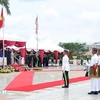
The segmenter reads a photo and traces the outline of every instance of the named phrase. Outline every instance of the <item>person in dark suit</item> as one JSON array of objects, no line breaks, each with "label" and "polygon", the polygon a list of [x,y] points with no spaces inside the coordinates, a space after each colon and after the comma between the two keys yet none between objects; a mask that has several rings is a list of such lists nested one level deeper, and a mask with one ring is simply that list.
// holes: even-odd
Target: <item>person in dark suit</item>
[{"label": "person in dark suit", "polygon": [[46,66],[46,56],[44,54],[43,61],[43,66]]},{"label": "person in dark suit", "polygon": [[7,65],[10,65],[11,63],[11,52],[10,48],[7,48],[5,52],[5,56],[7,57]]},{"label": "person in dark suit", "polygon": [[0,51],[0,57],[3,57],[3,53],[1,48]]},{"label": "person in dark suit", "polygon": [[37,60],[35,55],[33,55],[33,66],[36,67],[36,64]]},{"label": "person in dark suit", "polygon": [[83,58],[81,58],[81,65],[83,65]]},{"label": "person in dark suit", "polygon": [[46,56],[46,67],[48,67],[48,65],[49,59],[47,55]]},{"label": "person in dark suit", "polygon": [[28,67],[32,67],[33,65],[33,53],[32,50],[28,56]]},{"label": "person in dark suit", "polygon": [[62,59],[60,57],[59,64],[61,67],[62,65]]},{"label": "person in dark suit", "polygon": [[40,55],[38,55],[38,66],[41,67],[42,67],[42,63]]}]

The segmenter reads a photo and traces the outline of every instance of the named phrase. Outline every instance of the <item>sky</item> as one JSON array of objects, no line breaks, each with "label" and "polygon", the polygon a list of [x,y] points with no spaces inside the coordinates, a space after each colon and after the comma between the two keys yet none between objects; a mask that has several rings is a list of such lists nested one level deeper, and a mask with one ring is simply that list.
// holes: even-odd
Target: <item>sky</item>
[{"label": "sky", "polygon": [[11,17],[6,14],[6,10],[4,13],[5,19],[5,25],[4,32],[10,35],[13,35],[11,34],[24,38],[27,42],[31,37],[36,38],[35,29],[35,19],[38,13],[39,25],[38,35],[40,40],[48,40],[52,41],[56,43],[63,42],[85,42],[88,44],[90,44],[94,42],[99,42],[100,40],[100,0],[9,0],[10,2]]}]

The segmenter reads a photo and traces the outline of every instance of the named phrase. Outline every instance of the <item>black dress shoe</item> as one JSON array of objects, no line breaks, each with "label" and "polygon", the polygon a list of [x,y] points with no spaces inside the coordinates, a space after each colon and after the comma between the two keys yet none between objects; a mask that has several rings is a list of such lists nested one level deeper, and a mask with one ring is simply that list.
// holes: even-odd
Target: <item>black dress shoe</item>
[{"label": "black dress shoe", "polygon": [[67,86],[62,86],[62,88],[70,88]]},{"label": "black dress shoe", "polygon": [[95,90],[94,95],[98,95],[98,92],[96,91]]},{"label": "black dress shoe", "polygon": [[94,93],[92,90],[91,92],[87,93],[91,95],[91,94],[95,94]]}]

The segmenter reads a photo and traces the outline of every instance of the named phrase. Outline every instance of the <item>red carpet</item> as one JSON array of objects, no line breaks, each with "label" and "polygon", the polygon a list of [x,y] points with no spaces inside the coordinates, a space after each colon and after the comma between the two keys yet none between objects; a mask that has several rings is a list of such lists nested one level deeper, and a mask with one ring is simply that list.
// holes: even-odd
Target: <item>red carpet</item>
[{"label": "red carpet", "polygon": [[[35,70],[35,72],[62,72],[62,70]],[[83,70],[69,70],[72,71],[85,71]]]},{"label": "red carpet", "polygon": [[24,86],[32,85],[33,77],[34,72],[32,71],[33,72],[30,71],[28,72],[21,72],[16,78],[15,76],[15,80],[14,78],[11,83],[5,88],[5,90],[9,90],[10,88],[14,88],[19,87],[17,88]]},{"label": "red carpet", "polygon": [[20,71],[24,71],[24,68],[23,68],[17,64],[14,64],[13,66],[14,68],[19,70]]},{"label": "red carpet", "polygon": [[[48,82],[39,84],[31,85],[33,84],[29,85],[25,86],[26,85],[17,87],[11,87],[5,90],[19,91],[23,91],[27,92],[31,91],[38,90],[46,88],[48,88],[61,85],[63,84],[63,81],[61,80],[57,80],[59,81]],[[70,83],[81,82],[82,81],[89,80],[89,78],[87,77],[77,77],[79,78],[74,78],[70,79]],[[21,82],[21,84],[22,84],[22,83]]]}]

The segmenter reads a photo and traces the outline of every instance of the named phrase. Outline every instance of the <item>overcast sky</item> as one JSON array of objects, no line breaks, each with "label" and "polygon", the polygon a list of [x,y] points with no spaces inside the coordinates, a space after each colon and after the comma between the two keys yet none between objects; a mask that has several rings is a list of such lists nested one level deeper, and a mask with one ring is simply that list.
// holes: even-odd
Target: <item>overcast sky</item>
[{"label": "overcast sky", "polygon": [[28,40],[31,36],[36,37],[35,30],[35,19],[37,14],[38,14],[39,20],[39,37],[40,39],[44,39],[46,38],[57,43],[62,42],[86,42],[89,44],[95,42],[99,42],[100,40],[100,0],[10,0],[10,4],[11,16],[7,16],[5,13],[5,33],[10,34],[15,34]]}]

